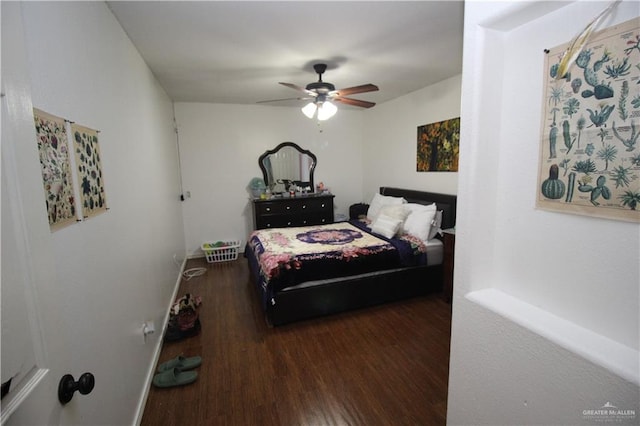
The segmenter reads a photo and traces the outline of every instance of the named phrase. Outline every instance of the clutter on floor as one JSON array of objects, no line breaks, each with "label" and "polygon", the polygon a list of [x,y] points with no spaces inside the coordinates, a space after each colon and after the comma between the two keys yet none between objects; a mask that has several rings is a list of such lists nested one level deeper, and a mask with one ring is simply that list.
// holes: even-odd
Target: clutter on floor
[{"label": "clutter on floor", "polygon": [[176,300],[172,306],[168,324],[164,339],[165,342],[173,342],[198,335],[201,328],[199,317],[199,308],[202,302],[200,296],[194,296],[188,293]]}]

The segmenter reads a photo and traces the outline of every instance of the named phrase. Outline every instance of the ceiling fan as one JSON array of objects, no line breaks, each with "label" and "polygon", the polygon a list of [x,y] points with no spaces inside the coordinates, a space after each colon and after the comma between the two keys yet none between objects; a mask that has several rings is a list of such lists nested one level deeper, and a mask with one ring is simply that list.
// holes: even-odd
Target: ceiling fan
[{"label": "ceiling fan", "polygon": [[379,90],[377,86],[373,84],[367,84],[336,90],[334,85],[328,82],[322,81],[322,74],[327,70],[327,64],[319,63],[312,66],[318,75],[318,81],[310,83],[304,88],[291,83],[280,82],[280,84],[303,93],[307,96],[302,97],[281,99],[257,102],[260,103],[290,100],[311,100],[302,110],[307,117],[312,118],[317,115],[318,120],[325,120],[333,116],[336,112],[337,108],[331,101],[339,102],[350,105],[359,107],[368,108],[374,107],[376,103],[345,97],[354,94],[375,91]]}]

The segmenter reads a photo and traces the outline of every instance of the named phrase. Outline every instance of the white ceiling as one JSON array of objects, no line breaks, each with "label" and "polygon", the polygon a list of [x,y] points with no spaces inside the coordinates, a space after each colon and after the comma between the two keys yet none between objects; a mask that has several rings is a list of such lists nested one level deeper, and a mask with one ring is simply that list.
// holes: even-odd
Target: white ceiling
[{"label": "white ceiling", "polygon": [[[393,99],[461,73],[462,65],[463,1],[256,1],[112,1],[108,5],[162,86],[173,101],[250,104],[266,100],[298,97],[300,93],[277,83],[286,82],[302,86],[318,80],[312,66],[319,62],[329,64],[323,80],[334,84],[338,89],[369,83],[377,85],[380,91],[353,95],[349,97],[379,103]],[[277,106],[300,105],[300,100],[265,104]]]}]

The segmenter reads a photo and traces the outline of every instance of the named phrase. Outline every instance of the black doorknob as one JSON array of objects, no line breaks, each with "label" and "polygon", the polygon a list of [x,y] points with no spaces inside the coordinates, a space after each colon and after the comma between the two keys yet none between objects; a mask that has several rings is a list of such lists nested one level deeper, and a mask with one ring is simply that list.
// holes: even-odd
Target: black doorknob
[{"label": "black doorknob", "polygon": [[79,391],[83,395],[89,394],[93,390],[95,383],[94,375],[88,372],[81,375],[78,381],[76,382],[71,374],[67,374],[62,377],[59,383],[58,392],[58,399],[63,405],[69,402],[72,398],[75,391]]}]

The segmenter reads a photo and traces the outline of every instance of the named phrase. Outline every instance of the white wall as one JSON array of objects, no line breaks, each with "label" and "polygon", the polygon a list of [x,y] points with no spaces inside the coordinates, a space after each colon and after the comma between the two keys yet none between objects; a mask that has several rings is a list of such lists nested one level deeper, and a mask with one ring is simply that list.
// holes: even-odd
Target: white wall
[{"label": "white wall", "polygon": [[417,127],[422,125],[460,117],[461,76],[456,76],[380,105],[365,112],[363,147],[363,199],[368,203],[381,186],[388,186],[451,194],[457,194],[458,172],[416,172],[417,146]]},{"label": "white wall", "polygon": [[455,194],[457,185],[457,173],[447,172],[416,173],[417,126],[459,116],[460,80],[458,76],[367,110],[359,110],[340,108],[336,116],[320,124],[304,117],[298,108],[192,103],[175,103],[175,109],[179,132],[182,173],[184,190],[192,194],[183,204],[186,241],[189,254],[201,255],[199,248],[203,241],[228,238],[245,240],[252,228],[251,208],[246,187],[252,177],[261,175],[257,160],[262,153],[285,141],[292,141],[316,154],[318,163],[315,173],[315,183],[322,181],[335,193],[335,213],[347,215],[349,205],[360,202],[369,202],[380,186],[393,186],[421,190]]},{"label": "white wall", "polygon": [[318,162],[314,176],[315,183],[322,181],[335,193],[335,214],[347,214],[349,205],[361,201],[362,171],[362,112],[341,108],[334,117],[318,126],[316,121],[307,119],[298,108],[195,103],[175,103],[175,114],[179,130],[180,152],[184,190],[192,194],[183,204],[184,227],[188,254],[201,255],[200,244],[206,240],[239,239],[244,242],[253,228],[251,208],[247,186],[252,177],[263,177],[258,164],[258,156],[285,141],[295,142],[303,148],[311,151],[317,156]]},{"label": "white wall", "polygon": [[[91,395],[74,397],[71,403],[61,409],[54,390],[49,394],[55,411],[41,413],[42,407],[23,406],[12,417],[11,422],[30,424],[134,424],[162,335],[160,328],[172,297],[179,271],[173,259],[175,253],[180,260],[184,257],[184,236],[179,198],[179,174],[175,135],[172,128],[172,104],[105,4],[101,2],[27,2],[21,3],[27,55],[33,106],[100,131],[100,149],[109,211],[51,234],[48,230],[37,236],[53,249],[42,259],[34,259],[36,268],[54,264],[50,269],[34,272],[49,277],[37,290],[46,348],[50,349],[49,359],[64,360],[58,365],[51,365],[50,375],[58,380],[67,372],[77,378],[87,370],[95,375],[96,385]],[[17,166],[23,183],[42,188],[40,174],[27,172],[40,169],[33,129],[32,156]],[[46,218],[42,190],[27,194],[25,209],[39,212]],[[144,320],[154,320],[159,330],[143,344],[141,328]],[[58,330],[63,330],[69,344],[63,348],[46,343],[55,340]]]},{"label": "white wall", "polygon": [[[640,225],[636,224],[535,210],[542,102],[543,50],[567,42],[609,3],[584,1],[579,3],[541,2],[504,3],[466,2],[460,172],[448,414],[448,424],[592,424],[583,411],[598,409],[609,402],[622,409],[635,410],[634,425],[640,416],[638,379]],[[637,2],[625,0],[605,26],[640,15]]]}]

